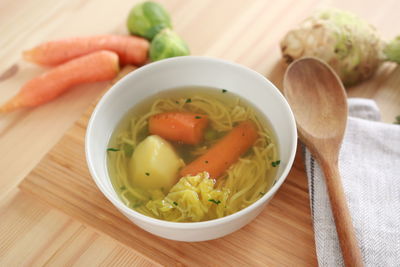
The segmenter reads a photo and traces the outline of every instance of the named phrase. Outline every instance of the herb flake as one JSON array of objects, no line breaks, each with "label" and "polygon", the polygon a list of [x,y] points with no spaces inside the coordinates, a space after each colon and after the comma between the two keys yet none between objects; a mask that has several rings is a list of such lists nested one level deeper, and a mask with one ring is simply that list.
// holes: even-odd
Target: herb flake
[{"label": "herb flake", "polygon": [[122,191],[126,190],[126,186],[122,185],[121,187],[120,185],[120,190]]},{"label": "herb flake", "polygon": [[176,206],[178,206],[178,203],[174,201],[173,204]]},{"label": "herb flake", "polygon": [[275,161],[271,163],[272,167],[276,167],[279,166],[280,162],[280,160],[276,160],[278,161]]},{"label": "herb flake", "polygon": [[189,99],[186,99],[185,103],[191,103],[192,102],[191,98],[187,98]]},{"label": "herb flake", "polygon": [[116,152],[121,150],[117,148],[107,148],[107,152]]},{"label": "herb flake", "polygon": [[225,93],[229,90],[224,89],[222,89],[222,93]]},{"label": "herb flake", "polygon": [[221,203],[221,201],[220,200],[210,199],[208,201],[212,202],[217,205]]},{"label": "herb flake", "polygon": [[195,119],[201,119],[203,117],[199,116],[195,116]]},{"label": "herb flake", "polygon": [[265,192],[259,192],[259,195],[264,196],[265,194]]},{"label": "herb flake", "polygon": [[148,172],[145,173],[146,176],[150,176],[150,173]]}]

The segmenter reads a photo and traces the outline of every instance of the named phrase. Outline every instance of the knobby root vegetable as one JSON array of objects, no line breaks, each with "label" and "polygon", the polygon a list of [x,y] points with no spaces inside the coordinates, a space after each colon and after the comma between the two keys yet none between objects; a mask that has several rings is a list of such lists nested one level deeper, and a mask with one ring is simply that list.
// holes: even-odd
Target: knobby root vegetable
[{"label": "knobby root vegetable", "polygon": [[280,44],[284,59],[289,63],[296,59],[306,56],[313,56],[321,59],[329,64],[336,72],[342,80],[345,85],[351,85],[369,78],[383,61],[392,61],[400,63],[400,36],[393,41],[387,44],[380,39],[375,28],[359,17],[349,12],[332,8],[318,12],[306,19],[297,27],[286,34]]}]

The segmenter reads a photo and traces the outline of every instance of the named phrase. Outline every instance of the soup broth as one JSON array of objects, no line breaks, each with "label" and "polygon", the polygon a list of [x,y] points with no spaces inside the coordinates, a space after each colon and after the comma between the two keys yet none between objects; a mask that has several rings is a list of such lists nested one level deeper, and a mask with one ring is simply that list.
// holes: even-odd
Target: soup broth
[{"label": "soup broth", "polygon": [[[211,220],[232,214],[248,206],[264,195],[275,182],[276,173],[280,163],[276,138],[269,122],[256,108],[239,96],[227,90],[193,86],[168,90],[151,96],[135,106],[126,114],[112,134],[107,151],[107,162],[109,174],[113,187],[125,205],[145,215],[159,219],[180,222],[191,222]],[[189,144],[182,141],[169,139],[168,135],[160,137],[149,131],[149,120],[160,114],[194,114],[195,119],[207,119],[207,125],[203,131],[200,143]],[[185,175],[180,175],[201,159],[207,159],[198,164],[206,166],[219,165],[213,161],[212,151],[217,151],[215,160],[220,161],[219,156],[225,153],[228,158],[233,156],[229,149],[221,152],[212,147],[222,147],[222,143],[236,137],[227,137],[238,128],[243,127],[243,139],[247,138],[244,134],[247,129],[242,122],[248,122],[256,129],[257,137],[250,147],[240,154],[239,160],[234,160],[223,169],[217,177],[213,177],[213,172],[205,170]],[[233,153],[236,153],[234,147],[243,141],[238,139],[238,142],[232,142]]]}]

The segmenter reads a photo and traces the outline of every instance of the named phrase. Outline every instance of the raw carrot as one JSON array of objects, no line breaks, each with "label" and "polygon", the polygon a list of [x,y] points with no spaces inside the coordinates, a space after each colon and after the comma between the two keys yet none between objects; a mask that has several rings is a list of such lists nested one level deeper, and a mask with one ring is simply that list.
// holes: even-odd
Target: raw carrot
[{"label": "raw carrot", "polygon": [[100,51],[72,60],[56,67],[29,81],[22,87],[17,95],[0,107],[0,112],[8,112],[23,107],[34,107],[47,102],[57,97],[72,87],[80,84],[101,81],[110,80],[117,76],[119,70],[118,55],[109,51]]},{"label": "raw carrot", "polygon": [[204,131],[208,124],[208,119],[206,115],[186,112],[164,112],[150,117],[149,122],[149,133],[158,135],[167,140],[175,141],[186,144],[197,144],[201,142],[203,138]]},{"label": "raw carrot", "polygon": [[50,66],[63,63],[77,57],[101,50],[109,50],[118,54],[120,58],[121,64],[143,65],[147,61],[149,44],[147,40],[136,36],[110,35],[99,35],[101,36],[81,37],[71,38],[47,42],[23,53],[23,57],[28,61],[42,65]]},{"label": "raw carrot", "polygon": [[204,154],[199,157],[185,167],[180,172],[181,176],[194,175],[205,171],[209,173],[210,177],[217,178],[221,176],[231,165],[237,161],[242,154],[243,154],[254,144],[258,137],[257,128],[253,122],[249,121],[244,121],[233,129],[225,136],[214,145]]}]

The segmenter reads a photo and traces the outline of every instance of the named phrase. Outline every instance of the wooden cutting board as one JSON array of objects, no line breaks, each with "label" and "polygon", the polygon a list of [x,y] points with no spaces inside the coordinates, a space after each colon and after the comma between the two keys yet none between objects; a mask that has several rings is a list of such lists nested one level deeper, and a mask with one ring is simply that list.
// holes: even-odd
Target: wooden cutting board
[{"label": "wooden cutting board", "polygon": [[21,189],[34,195],[54,207],[110,236],[135,250],[141,254],[164,265],[184,264],[185,265],[218,263],[218,265],[259,265],[267,263],[278,263],[289,265],[294,262],[303,265],[316,265],[316,260],[307,186],[307,179],[304,172],[304,166],[301,154],[298,149],[294,167],[289,174],[288,179],[267,207],[257,219],[237,232],[220,239],[205,242],[189,243],[173,241],[157,237],[142,230],[134,225],[117,210],[101,193],[93,181],[87,168],[84,151],[84,137],[87,124],[94,104],[80,120],[75,123],[62,139],[24,180],[20,185]]}]

